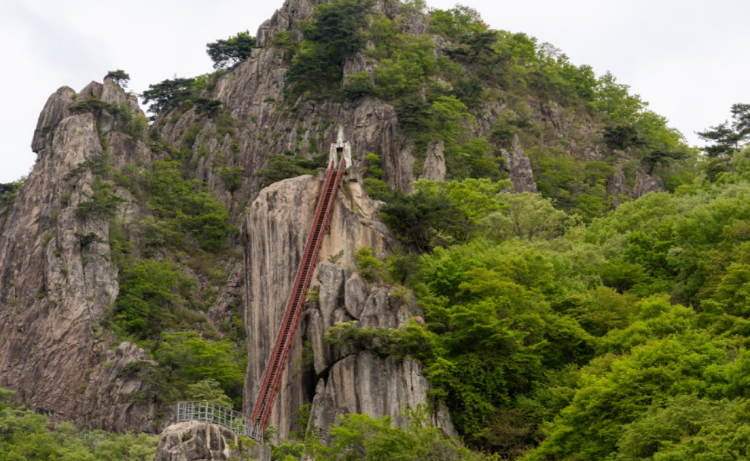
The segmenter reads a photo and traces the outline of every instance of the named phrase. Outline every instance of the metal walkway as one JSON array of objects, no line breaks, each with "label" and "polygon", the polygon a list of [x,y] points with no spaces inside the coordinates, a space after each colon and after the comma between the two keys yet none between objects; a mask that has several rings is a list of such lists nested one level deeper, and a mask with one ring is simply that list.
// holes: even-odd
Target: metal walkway
[{"label": "metal walkway", "polygon": [[181,402],[177,404],[177,409],[175,418],[175,422],[198,421],[221,426],[231,430],[239,436],[249,436],[247,420],[242,413],[230,410],[220,405],[206,401],[200,402]]},{"label": "metal walkway", "polygon": [[266,364],[252,411],[247,419],[241,414],[208,402],[188,402],[178,403],[176,421],[196,420],[220,425],[231,429],[239,436],[247,436],[259,441],[263,439],[293,343],[294,335],[300,323],[306,297],[318,260],[318,254],[334,208],[336,193],[351,161],[351,145],[345,141],[343,127],[339,126],[338,141],[331,146],[331,154],[325,180],[319,195],[313,222],[302,258],[298,267],[296,276],[274,347]]},{"label": "metal walkway", "polygon": [[311,228],[306,247],[299,265],[293,287],[275,344],[265,369],[255,403],[249,421],[249,436],[260,441],[268,425],[268,422],[292,345],[295,332],[299,325],[306,297],[317,263],[319,250],[334,207],[336,192],[346,169],[346,160],[341,158],[337,170],[333,159],[329,164],[327,176],[319,196],[312,228]]}]

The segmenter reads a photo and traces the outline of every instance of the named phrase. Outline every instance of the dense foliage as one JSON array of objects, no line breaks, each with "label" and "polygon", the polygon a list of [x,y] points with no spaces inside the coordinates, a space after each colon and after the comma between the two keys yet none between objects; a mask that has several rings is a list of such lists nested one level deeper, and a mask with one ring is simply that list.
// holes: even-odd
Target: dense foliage
[{"label": "dense foliage", "polygon": [[202,97],[203,92],[212,88],[216,79],[222,71],[220,70],[213,74],[208,74],[194,78],[178,78],[165,80],[159,83],[150,85],[148,90],[144,91],[141,96],[144,104],[149,104],[149,111],[156,114],[173,109],[186,110],[194,106],[199,114],[213,116],[218,113],[221,103],[218,101]]},{"label": "dense foliage", "polygon": [[[133,340],[150,352],[158,365],[140,361],[129,369],[128,373],[141,373],[148,386],[147,390],[130,398],[154,399],[164,404],[183,399],[206,399],[241,408],[245,363],[243,326],[232,324],[225,325],[221,334],[208,320],[206,312],[217,295],[214,291],[199,290],[199,276],[214,290],[226,282],[226,274],[212,265],[227,251],[227,240],[236,230],[229,222],[229,214],[225,207],[212,197],[201,182],[184,178],[179,160],[153,161],[152,169],[120,173],[116,179],[118,183],[129,188],[132,194],[143,199],[143,206],[152,213],[140,220],[138,232],[138,254],[133,253],[133,243],[128,240],[119,223],[113,225],[110,240],[119,270],[120,292],[113,311],[105,324],[121,337]],[[185,258],[183,251],[191,254],[193,258]]]},{"label": "dense foliage", "polygon": [[318,438],[309,437],[300,443],[285,443],[273,449],[273,459],[281,461],[298,461],[304,459],[313,459],[317,461],[338,461],[361,460],[373,461],[388,460],[411,461],[431,460],[438,461],[472,461],[495,460],[495,457],[486,457],[468,450],[445,438],[439,430],[430,426],[425,416],[419,411],[408,416],[410,420],[407,429],[395,428],[390,417],[375,419],[366,415],[354,414],[342,417],[338,423],[330,429],[330,444],[323,444]]},{"label": "dense foliage", "polygon": [[317,5],[315,14],[309,25],[304,30],[304,39],[292,61],[292,65],[288,73],[288,84],[287,92],[290,98],[295,99],[301,95],[321,97],[331,90],[343,79],[343,67],[345,59],[363,48],[366,42],[361,30],[367,25],[368,2],[361,0],[336,0],[334,3]]},{"label": "dense foliage", "polygon": [[[496,453],[507,459],[546,460],[743,459],[750,430],[744,376],[748,354],[748,304],[750,220],[750,148],[736,152],[716,183],[702,179],[673,193],[655,193],[622,205],[614,212],[585,226],[537,194],[507,194],[487,180],[468,180],[439,183],[419,182],[413,203],[405,196],[382,208],[386,220],[406,246],[423,253],[419,257],[397,256],[388,261],[390,283],[407,283],[419,297],[427,325],[413,323],[396,332],[344,324],[335,328],[329,342],[373,349],[380,354],[410,355],[422,361],[433,388],[433,401],[446,403],[464,440],[472,446]],[[435,200],[441,207],[418,207]]]},{"label": "dense foliage", "polygon": [[12,393],[0,388],[0,461],[150,461],[154,459],[158,437],[144,434],[136,435],[130,434],[122,435],[110,434],[99,431],[81,432],[67,424],[52,424],[46,417],[24,408],[17,408],[5,403]]},{"label": "dense foliage", "polygon": [[[475,453],[446,440],[417,413],[406,429],[393,429],[391,420],[352,415],[340,418],[325,446],[311,433],[275,448],[274,458],[289,461],[311,457],[316,460],[387,459],[668,460],[745,459],[750,439],[747,372],[750,367],[750,151],[742,147],[749,137],[748,104],[734,105],[733,120],[700,133],[709,142],[705,158],[685,145],[682,136],[610,74],[597,76],[589,66],[572,64],[562,52],[527,35],[489,29],[474,9],[426,10],[420,1],[407,2],[398,14],[373,14],[366,0],[337,0],[315,6],[314,16],[302,26],[301,44],[290,31],[277,34],[270,42],[288,62],[285,111],[306,99],[356,100],[375,97],[393,105],[401,132],[410,140],[419,175],[430,148],[443,147],[448,177],[444,182],[417,181],[413,195],[389,191],[380,154],[367,153],[360,167],[369,195],[384,202],[379,212],[402,246],[400,255],[382,262],[366,247],[355,255],[357,272],[370,283],[403,284],[416,294],[426,317],[397,330],[358,327],[355,321],[335,326],[327,339],[332,344],[376,351],[379,355],[419,359],[432,387],[431,404],[447,404],[462,439]],[[205,315],[228,278],[220,264],[234,231],[227,209],[202,184],[185,172],[207,153],[203,140],[206,118],[212,118],[218,142],[235,133],[235,122],[219,102],[210,98],[218,73],[191,79],[174,78],[151,86],[142,96],[153,112],[173,120],[192,108],[196,116],[180,146],[165,145],[154,126],[149,141],[157,158],[146,169],[132,164],[113,174],[87,164],[96,177],[91,196],[77,206],[79,219],[110,219],[110,242],[120,276],[120,294],[104,324],[118,340],[133,340],[149,352],[153,361],[134,362],[123,373],[138,374],[148,386],[129,398],[169,403],[179,399],[203,399],[241,408],[245,358],[241,317],[216,328]],[[269,158],[265,168],[255,173],[262,186],[303,174],[314,174],[327,158],[310,148],[307,157],[297,148]],[[511,194],[506,151],[522,146],[530,158],[540,193]],[[248,57],[256,42],[247,32],[206,46],[216,68],[227,69]],[[0,411],[29,437],[52,437],[58,448],[77,447],[61,429],[44,433],[30,415],[5,406]],[[651,175],[667,190],[637,199],[613,196],[609,180],[617,176],[629,187]],[[126,107],[89,100],[72,105],[71,112],[118,116],[131,127]],[[229,193],[241,190],[244,169],[215,163],[215,170]],[[145,214],[135,225],[117,217],[124,201],[118,187],[126,189]],[[360,53],[367,65],[364,71],[344,76],[346,61]],[[15,460],[24,457],[22,436],[6,442]],[[412,14],[426,14],[426,29],[414,34]],[[143,141],[144,120],[124,131]],[[0,194],[0,212],[13,200],[14,188]],[[80,234],[81,251],[102,237]],[[128,75],[117,71],[107,77],[125,82]],[[560,139],[562,119],[571,138]],[[568,155],[585,142],[584,155]],[[63,452],[39,459],[67,459]],[[240,150],[234,138],[229,140],[234,155]]]},{"label": "dense foliage", "polygon": [[[285,40],[271,42],[292,56],[286,84],[287,103],[295,104],[299,97],[355,100],[371,96],[390,102],[396,111],[400,128],[415,142],[416,173],[420,173],[429,146],[443,142],[448,176],[452,179],[476,178],[503,179],[509,170],[501,151],[521,142],[531,160],[539,190],[559,207],[588,221],[609,211],[614,201],[625,199],[606,187],[610,178],[620,171],[627,186],[632,188],[640,175],[658,175],[665,188],[672,190],[694,178],[696,152],[687,147],[681,134],[668,126],[666,119],[649,110],[647,103],[608,73],[597,77],[590,66],[574,66],[561,51],[524,34],[489,29],[476,11],[461,5],[449,10],[433,9],[425,13],[423,2],[405,2],[399,14],[371,13],[367,1],[341,0],[317,6],[313,18],[304,28],[304,40],[299,44]],[[575,138],[575,130],[595,128],[603,134],[590,149],[604,154],[595,162],[568,152],[574,142],[592,143],[592,139],[559,139],[560,122],[554,119],[576,119],[568,135]],[[343,76],[343,62],[360,52],[368,64],[368,70]],[[414,34],[414,13],[427,15],[428,33]],[[377,178],[371,178],[367,189],[378,199],[387,198]],[[477,134],[479,121],[492,124],[491,131]]]},{"label": "dense foliage", "polygon": [[0,218],[8,214],[9,214],[21,188],[26,181],[25,178],[8,184],[0,184]]},{"label": "dense foliage", "polygon": [[309,159],[297,156],[292,152],[288,152],[284,154],[270,156],[266,167],[256,172],[256,176],[261,179],[261,185],[264,187],[278,181],[303,175],[316,175],[319,168],[325,168],[328,160],[328,155],[324,154]]},{"label": "dense foliage", "polygon": [[[75,212],[80,219],[109,221],[109,243],[119,274],[119,295],[102,324],[115,341],[133,341],[146,350],[154,361],[132,362],[122,373],[135,374],[147,385],[137,393],[121,396],[132,400],[147,399],[165,406],[179,400],[205,399],[241,409],[246,353],[244,346],[244,330],[235,305],[232,319],[219,325],[213,324],[207,315],[228,275],[217,263],[223,258],[230,259],[236,256],[228,253],[228,242],[237,229],[229,224],[229,214],[225,206],[214,197],[203,182],[187,177],[182,151],[150,137],[153,150],[161,154],[162,160],[154,160],[148,165],[126,165],[119,170],[111,160],[107,138],[102,136],[103,155],[83,162],[71,171],[66,178],[72,180],[87,172],[94,177],[91,195],[77,205]],[[75,233],[84,255],[94,243],[103,243],[107,237],[91,233]],[[227,168],[225,179],[228,188],[238,181],[234,170]],[[92,100],[79,107],[95,110],[102,106]],[[128,134],[141,141],[142,131]],[[61,199],[62,205],[68,206],[70,194]],[[126,202],[132,211],[123,214]],[[138,220],[132,219],[135,208]]]}]

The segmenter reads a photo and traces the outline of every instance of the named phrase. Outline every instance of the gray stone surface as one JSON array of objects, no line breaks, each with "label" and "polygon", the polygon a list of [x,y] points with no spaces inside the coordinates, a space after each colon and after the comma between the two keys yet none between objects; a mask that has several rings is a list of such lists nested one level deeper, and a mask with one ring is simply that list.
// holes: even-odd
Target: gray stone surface
[{"label": "gray stone surface", "polygon": [[513,147],[509,157],[510,178],[513,184],[515,191],[520,193],[525,192],[529,192],[534,193],[538,192],[537,186],[534,180],[533,172],[529,158],[525,154],[517,134],[513,141]]},{"label": "gray stone surface", "polygon": [[39,117],[32,141],[31,147],[33,152],[37,153],[49,145],[53,135],[53,131],[62,119],[69,115],[67,109],[74,102],[73,97],[76,93],[72,88],[66,87],[62,87],[49,97]]},{"label": "gray stone surface", "polygon": [[[309,205],[316,202],[320,183],[317,178],[306,176],[279,182],[263,190],[251,206],[243,225],[242,237],[245,248],[247,302],[245,316],[249,347],[249,359],[245,392],[245,405],[252,405],[260,379],[286,307],[287,300],[314,216],[314,208]],[[355,267],[354,255],[361,247],[372,247],[381,255],[386,253],[390,246],[390,238],[384,226],[375,219],[375,204],[366,197],[359,182],[344,182],[337,196],[336,204],[320,254],[321,262],[337,256],[346,267]],[[333,264],[322,262],[318,270],[318,281],[313,283],[320,293],[320,308],[307,317],[311,329],[317,329],[310,339],[318,353],[314,360],[314,368],[321,373],[328,368],[332,351],[322,341],[325,332],[345,311],[343,307],[344,277],[343,269]],[[301,366],[305,325],[297,333],[283,382],[269,423],[278,429],[281,436],[285,438],[296,422],[296,410],[313,399],[305,384],[308,380]]]},{"label": "gray stone surface", "polygon": [[[100,323],[119,292],[117,270],[112,262],[109,244],[109,219],[93,216],[83,218],[76,215],[77,206],[92,197],[94,178],[86,168],[79,168],[84,162],[99,160],[103,154],[95,118],[92,114],[68,115],[67,108],[73,100],[71,88],[62,88],[51,96],[40,117],[40,126],[52,126],[41,139],[36,132],[34,144],[38,159],[12,210],[0,229],[0,383],[16,392],[16,401],[51,415],[58,420],[74,421],[81,426],[121,431],[132,429],[154,430],[154,407],[148,402],[128,404],[127,397],[114,390],[135,391],[140,385],[136,377],[118,378],[114,370],[121,370],[130,362],[144,359],[144,353],[129,345],[115,351],[108,351],[108,340],[102,333]],[[141,151],[136,144],[119,143],[117,136],[111,136],[110,156],[135,160]],[[86,91],[94,96],[108,88],[110,100],[129,100],[120,89],[93,83]],[[77,235],[95,234],[100,239],[83,247]]]},{"label": "gray stone surface", "polygon": [[155,461],[229,461],[233,459],[252,459],[256,461],[271,461],[270,450],[267,446],[257,445],[250,447],[243,446],[241,451],[234,448],[238,446],[238,439],[233,432],[225,428],[216,425],[193,421],[174,424],[165,429],[160,436]]},{"label": "gray stone surface", "polygon": [[662,189],[657,180],[653,177],[649,175],[643,170],[639,167],[636,171],[636,176],[634,192],[634,198],[637,198],[652,192],[658,192],[662,190]]},{"label": "gray stone surface", "polygon": [[354,274],[346,281],[345,288],[345,306],[346,310],[350,316],[359,320],[365,307],[368,295],[367,285],[358,274]]},{"label": "gray stone surface", "polygon": [[427,155],[420,178],[423,179],[433,181],[441,181],[445,180],[446,174],[445,153],[444,155],[445,146],[443,141],[432,143],[428,146]]}]

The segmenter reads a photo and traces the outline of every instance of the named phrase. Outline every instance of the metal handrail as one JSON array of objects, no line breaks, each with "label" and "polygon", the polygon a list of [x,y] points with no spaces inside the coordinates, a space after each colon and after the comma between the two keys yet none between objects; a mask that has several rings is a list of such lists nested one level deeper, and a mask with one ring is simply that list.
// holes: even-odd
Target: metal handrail
[{"label": "metal handrail", "polygon": [[204,401],[196,402],[178,402],[177,409],[175,418],[176,422],[197,421],[218,425],[226,428],[232,431],[239,437],[249,437],[252,431],[243,413],[232,410],[212,402]]},{"label": "metal handrail", "polygon": [[295,280],[276,339],[274,346],[267,361],[250,418],[250,437],[260,441],[267,426],[292,344],[292,339],[299,324],[305,300],[317,263],[317,259],[334,206],[337,191],[347,166],[345,159],[340,160],[337,171],[334,160],[330,162],[325,182],[320,191],[314,219],[302,258],[299,263]]}]

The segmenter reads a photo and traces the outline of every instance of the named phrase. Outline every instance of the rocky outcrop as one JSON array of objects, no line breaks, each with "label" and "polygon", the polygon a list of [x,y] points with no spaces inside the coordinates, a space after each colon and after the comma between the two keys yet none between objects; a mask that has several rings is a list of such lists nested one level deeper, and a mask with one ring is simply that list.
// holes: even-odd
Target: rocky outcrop
[{"label": "rocky outcrop", "polygon": [[[109,220],[97,215],[80,216],[76,211],[79,204],[90,200],[94,193],[95,179],[89,166],[103,160],[104,149],[100,142],[98,121],[93,114],[68,115],[73,93],[69,88],[62,88],[52,95],[40,117],[40,125],[52,127],[35,132],[32,144],[38,155],[37,162],[17,199],[0,235],[0,383],[16,391],[17,401],[66,421],[74,421],[83,426],[120,430],[132,429],[153,430],[153,407],[128,404],[126,397],[113,390],[136,390],[139,385],[131,380],[117,378],[115,371],[122,370],[129,362],[143,359],[143,353],[129,346],[108,353],[107,339],[100,325],[106,311],[114,302],[119,291],[117,270],[112,261],[109,243]],[[85,93],[105,97],[111,102],[132,100],[120,89],[111,88],[111,84],[90,85]],[[115,143],[109,155],[126,157],[138,154]]]},{"label": "rocky outcrop", "polygon": [[[409,358],[399,359],[392,356],[383,357],[369,349],[379,346],[377,339],[358,348],[353,345],[331,346],[324,339],[336,324],[350,322],[357,327],[394,329],[405,326],[412,321],[421,321],[422,313],[417,307],[413,295],[402,288],[393,288],[365,282],[356,272],[347,277],[347,271],[337,264],[320,263],[318,277],[319,300],[307,312],[308,324],[306,336],[311,344],[316,385],[308,428],[326,435],[329,426],[335,423],[338,416],[353,413],[364,413],[375,417],[390,416],[397,425],[406,426],[404,411],[430,407],[426,399],[430,386],[421,371],[421,364]],[[435,417],[435,423],[450,435],[455,435],[450,418]]]},{"label": "rocky outcrop", "polygon": [[607,182],[607,193],[613,197],[613,205],[616,207],[621,204],[620,196],[629,197],[635,199],[652,192],[656,192],[664,190],[656,179],[637,166],[634,172],[631,168],[631,176],[630,181],[625,173],[622,164],[618,164],[613,174]]},{"label": "rocky outcrop", "polygon": [[231,430],[215,425],[195,421],[178,423],[170,426],[163,431],[160,438],[155,461],[228,461],[232,459],[252,459],[258,461],[270,461],[270,452],[266,447],[255,445],[248,447],[241,446],[236,436]]},{"label": "rocky outcrop", "polygon": [[509,177],[513,185],[514,190],[519,193],[528,192],[534,193],[538,192],[537,186],[534,180],[533,172],[529,158],[525,154],[517,135],[514,136],[512,153],[502,149],[501,153],[509,173]]},{"label": "rocky outcrop", "polygon": [[144,364],[156,365],[144,350],[129,342],[123,342],[115,350],[107,350],[104,354],[104,362],[93,368],[84,392],[83,408],[90,412],[81,416],[86,426],[121,433],[135,430],[149,432],[156,432],[160,409],[152,400],[129,398],[145,391],[146,386],[140,376],[139,370],[129,370],[133,365]]},{"label": "rocky outcrop", "polygon": [[635,186],[633,192],[634,198],[637,198],[652,192],[657,192],[663,190],[656,179],[648,174],[639,167],[636,171]]},{"label": "rocky outcrop", "polygon": [[428,145],[427,154],[420,179],[423,179],[433,181],[441,181],[445,180],[447,169],[446,171],[445,154],[445,143],[441,141]]},{"label": "rocky outcrop", "polygon": [[[126,107],[135,115],[142,115],[136,99],[110,80],[88,84],[78,95],[66,86],[51,96],[40,116],[31,146],[38,155],[38,162],[9,214],[0,223],[0,383],[15,390],[17,401],[82,426],[114,430],[156,430],[157,408],[149,401],[134,402],[130,397],[145,391],[136,369],[148,360],[147,354],[128,342],[111,351],[100,323],[120,291],[108,241],[109,219],[76,214],[78,205],[91,199],[96,179],[88,166],[107,157],[114,170],[146,168],[162,154],[145,143],[121,132],[116,117],[107,113],[71,115],[70,106],[91,98]],[[392,188],[411,192],[416,159],[426,153],[424,164],[416,166],[421,178],[439,181],[447,177],[445,143],[434,139],[423,153],[400,130],[393,105],[369,96],[347,101],[299,101],[282,104],[289,57],[270,42],[273,35],[286,30],[301,38],[299,26],[323,0],[290,0],[261,28],[251,57],[217,78],[201,96],[221,101],[221,111],[215,116],[200,114],[186,104],[160,113],[152,134],[161,133],[161,149],[179,151],[191,175],[227,204],[235,223],[242,221],[242,243],[232,242],[232,251],[244,249],[244,264],[221,266],[231,276],[219,290],[208,315],[215,324],[230,322],[237,303],[242,303],[249,346],[245,406],[252,405],[256,387],[269,354],[312,220],[321,178],[306,176],[281,182],[261,191],[261,182],[254,173],[267,166],[269,156],[288,152],[307,157],[326,151],[338,125],[343,125],[354,154],[355,170],[370,151],[381,157],[385,180]],[[392,240],[359,182],[343,183],[321,255],[319,269],[302,327],[299,331],[271,421],[282,437],[297,429],[297,409],[312,402],[310,427],[324,432],[341,414],[355,412],[390,416],[403,425],[402,410],[426,404],[429,387],[416,361],[377,355],[377,344],[332,346],[323,339],[339,321],[366,327],[397,328],[422,317],[413,300],[398,290],[364,280],[355,273],[355,251],[368,245],[381,255],[388,254]],[[598,126],[587,113],[530,98],[522,103],[540,141],[525,146],[555,145],[579,160],[604,160]],[[516,192],[537,192],[532,165],[517,136],[510,151],[501,151]],[[470,137],[492,138],[494,128],[514,102],[509,100],[473,104]],[[617,193],[636,197],[659,189],[659,182],[638,168],[628,179],[620,168],[608,186]],[[113,189],[125,202],[117,212],[125,231],[131,238],[143,211],[125,189]],[[407,33],[429,33],[423,16],[412,10],[402,22]],[[364,52],[344,63],[344,75],[373,70]],[[372,11],[393,17],[399,9],[399,1],[375,0]],[[434,421],[448,433],[453,433],[447,411],[439,406]],[[241,171],[240,187],[228,187],[221,171]],[[164,439],[179,454],[184,430],[181,435]],[[452,46],[446,40],[435,39],[437,53]],[[197,452],[213,457],[225,452],[221,447]],[[210,447],[219,437],[205,436],[203,446]]]},{"label": "rocky outcrop", "polygon": [[[295,32],[300,40],[299,23],[312,15],[314,5],[323,1],[287,0],[271,19],[262,25],[258,33],[260,47],[253,50],[249,58],[219,78],[214,89],[204,96],[221,102],[229,117],[219,120],[199,116],[192,110],[179,116],[178,112],[162,114],[157,123],[167,143],[181,146],[184,135],[193,129],[199,129],[191,154],[196,160],[196,175],[221,195],[231,210],[240,209],[247,200],[255,197],[261,188],[260,182],[253,174],[267,165],[269,155],[293,152],[297,155],[312,156],[328,150],[330,140],[336,138],[337,126],[342,125],[355,153],[354,166],[359,166],[368,152],[381,156],[386,182],[394,188],[408,192],[412,190],[414,162],[412,142],[399,131],[396,113],[391,105],[376,98],[366,97],[344,102],[320,101],[301,101],[293,112],[283,108],[285,80],[290,61],[283,50],[270,46],[269,38],[281,31]],[[225,167],[243,169],[242,184],[233,194],[229,194],[218,171]],[[391,15],[398,10],[400,2],[378,0],[373,7],[375,11],[384,11]],[[357,55],[344,66],[348,72],[357,72],[367,67]],[[415,15],[414,21],[425,20]]]},{"label": "rocky outcrop", "polygon": [[[305,176],[279,182],[262,191],[259,196],[251,205],[244,224],[242,234],[245,248],[246,296],[245,318],[249,349],[245,396],[246,405],[252,405],[263,370],[282,319],[287,300],[314,216],[316,202],[321,181],[316,177]],[[374,218],[375,206],[365,196],[360,183],[346,181],[339,192],[326,236],[320,251],[320,259],[338,258],[343,264],[355,267],[354,255],[359,248],[371,247],[382,254],[389,248],[390,242],[386,228]],[[299,329],[269,424],[277,428],[280,436],[285,437],[294,428],[296,411],[312,399],[311,376],[301,365],[303,346],[302,336],[304,329]]]},{"label": "rocky outcrop", "polygon": [[40,115],[31,145],[33,152],[38,152],[46,148],[51,141],[53,133],[58,124],[68,115],[67,109],[74,102],[75,91],[68,87],[61,87],[57,92],[50,96]]},{"label": "rocky outcrop", "polygon": [[[375,204],[365,196],[359,182],[344,182],[337,198],[329,229],[321,249],[321,259],[311,291],[316,294],[308,303],[304,324],[297,334],[270,422],[282,438],[298,428],[294,416],[304,403],[313,402],[311,424],[317,429],[325,430],[341,414],[359,412],[377,416],[392,416],[399,425],[406,423],[401,416],[404,410],[426,405],[429,386],[418,364],[411,359],[399,360],[393,357],[380,357],[368,350],[358,350],[346,345],[333,347],[324,340],[331,327],[341,322],[357,322],[363,327],[397,328],[422,315],[411,296],[406,292],[366,283],[352,270],[356,267],[355,252],[364,247],[372,247],[377,254],[384,255],[391,247],[391,238],[386,228],[374,216]],[[321,180],[307,176],[279,182],[262,191],[250,207],[242,233],[246,249],[247,291],[246,322],[249,345],[249,360],[245,393],[245,404],[252,405],[257,392],[257,386],[275,338],[314,214],[314,207]],[[446,424],[446,431],[451,432],[450,424]]]}]

